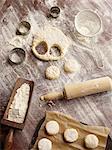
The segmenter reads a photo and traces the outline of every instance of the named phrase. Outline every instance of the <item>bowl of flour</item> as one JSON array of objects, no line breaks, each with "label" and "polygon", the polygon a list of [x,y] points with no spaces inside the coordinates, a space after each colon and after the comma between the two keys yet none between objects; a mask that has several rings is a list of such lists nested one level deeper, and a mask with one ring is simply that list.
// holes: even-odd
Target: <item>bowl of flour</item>
[{"label": "bowl of flour", "polygon": [[102,22],[100,16],[96,13],[90,10],[84,10],[80,11],[75,17],[75,21],[74,19],[76,29],[81,35],[89,37],[92,37],[99,33],[102,25]]}]

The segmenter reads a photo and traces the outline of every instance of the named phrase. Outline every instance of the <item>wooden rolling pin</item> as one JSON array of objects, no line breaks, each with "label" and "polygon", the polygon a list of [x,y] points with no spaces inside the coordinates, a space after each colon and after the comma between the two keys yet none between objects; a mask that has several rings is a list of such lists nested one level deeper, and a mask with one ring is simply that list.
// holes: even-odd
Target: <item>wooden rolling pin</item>
[{"label": "wooden rolling pin", "polygon": [[65,85],[64,90],[61,92],[52,92],[45,95],[41,96],[41,100],[45,100],[48,101],[53,100],[57,100],[65,98],[69,100],[70,99],[72,99],[85,96],[98,93],[107,91],[111,91],[112,89],[112,80],[111,78],[107,76],[108,77],[96,78],[98,79],[89,80],[84,82],[69,84]]}]

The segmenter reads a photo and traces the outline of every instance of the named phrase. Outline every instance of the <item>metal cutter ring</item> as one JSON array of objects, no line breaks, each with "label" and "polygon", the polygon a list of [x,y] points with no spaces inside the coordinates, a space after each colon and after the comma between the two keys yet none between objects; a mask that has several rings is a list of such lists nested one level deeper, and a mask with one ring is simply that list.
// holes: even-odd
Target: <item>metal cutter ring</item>
[{"label": "metal cutter ring", "polygon": [[15,48],[11,50],[8,57],[9,62],[15,64],[21,64],[25,59],[26,55],[25,51],[21,48]]},{"label": "metal cutter ring", "polygon": [[56,18],[59,16],[60,12],[60,8],[56,6],[52,7],[51,6],[50,13],[51,17]]},{"label": "metal cutter ring", "polygon": [[30,23],[26,21],[22,21],[22,23],[21,21],[17,28],[16,34],[21,35],[25,35],[29,34],[31,27]]}]

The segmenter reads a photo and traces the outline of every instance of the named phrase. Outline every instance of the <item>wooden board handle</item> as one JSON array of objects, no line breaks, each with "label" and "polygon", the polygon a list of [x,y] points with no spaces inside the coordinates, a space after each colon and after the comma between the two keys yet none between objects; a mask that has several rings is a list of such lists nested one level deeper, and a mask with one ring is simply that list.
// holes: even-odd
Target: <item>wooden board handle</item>
[{"label": "wooden board handle", "polygon": [[6,137],[4,148],[4,150],[12,150],[13,146],[13,141],[14,129],[10,129],[8,135]]}]

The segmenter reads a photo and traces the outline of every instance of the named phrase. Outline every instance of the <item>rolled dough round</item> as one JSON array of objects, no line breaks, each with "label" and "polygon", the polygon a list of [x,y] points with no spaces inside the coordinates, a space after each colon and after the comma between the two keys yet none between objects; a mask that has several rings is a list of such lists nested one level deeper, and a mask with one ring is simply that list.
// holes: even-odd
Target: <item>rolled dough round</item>
[{"label": "rolled dough round", "polygon": [[64,65],[64,68],[65,72],[70,73],[76,72],[74,73],[76,73],[80,71],[80,66],[77,61],[73,59],[74,60],[67,60]]},{"label": "rolled dough round", "polygon": [[52,80],[57,79],[60,75],[60,71],[58,67],[56,66],[52,65],[50,66],[46,69],[46,73],[44,74],[46,74],[46,78]]},{"label": "rolled dough round", "polygon": [[72,143],[70,142],[75,142],[78,138],[78,133],[76,129],[72,128],[68,129],[67,128],[64,132],[64,138],[66,141]]},{"label": "rolled dough round", "polygon": [[99,140],[97,136],[93,134],[90,134],[86,136],[85,139],[85,146],[88,148],[93,148],[91,149],[96,148],[97,148],[99,143]]},{"label": "rolled dough round", "polygon": [[[45,26],[39,29],[37,34],[37,38],[35,39],[34,40],[32,46],[32,50],[35,56],[40,59],[43,60],[47,61],[52,60],[58,60],[64,57],[64,56],[68,50],[68,48],[71,43],[71,41],[62,31],[55,27],[53,27],[49,25],[45,25]],[[45,42],[47,45],[47,52],[43,55],[39,54],[36,49],[36,48],[41,42]],[[50,51],[53,46],[54,48],[54,46],[58,48],[60,51],[60,55],[58,56],[54,56],[50,54]]]},{"label": "rolled dough round", "polygon": [[59,126],[58,122],[54,121],[55,120],[50,120],[52,121],[47,122],[46,126],[46,130],[49,135],[54,135],[58,133],[59,131]]},{"label": "rolled dough round", "polygon": [[49,139],[45,138],[43,138],[39,140],[38,145],[38,149],[41,150],[52,150],[52,143]]}]

